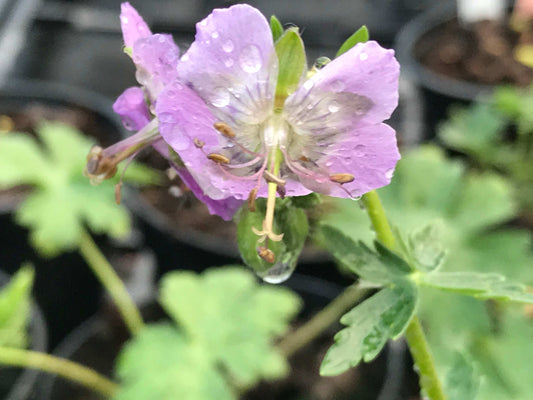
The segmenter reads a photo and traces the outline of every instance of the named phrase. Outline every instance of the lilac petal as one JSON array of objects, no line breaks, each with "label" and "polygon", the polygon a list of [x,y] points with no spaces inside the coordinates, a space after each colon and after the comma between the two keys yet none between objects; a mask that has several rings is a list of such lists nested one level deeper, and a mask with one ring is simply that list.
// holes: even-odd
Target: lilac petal
[{"label": "lilac petal", "polygon": [[[212,127],[218,121],[195,91],[179,82],[175,81],[162,92],[158,99],[156,106],[156,113],[159,120],[159,126],[160,134],[169,145],[176,151],[195,180],[208,197],[217,200],[233,197],[240,200],[248,199],[249,192],[256,186],[256,181],[240,179],[233,179],[223,174],[223,168],[207,158],[207,155],[213,152],[218,153],[225,147],[231,146],[230,141]],[[194,145],[195,140],[205,143],[201,149]]]},{"label": "lilac petal", "polygon": [[150,36],[151,32],[148,26],[136,10],[127,2],[121,4],[121,10],[120,19],[124,42],[126,47],[132,47],[137,40],[144,37]]},{"label": "lilac petal", "polygon": [[[361,127],[347,136],[345,141],[339,144],[329,157],[320,162],[320,166],[326,168],[330,174],[343,173],[352,174],[355,178],[353,182],[343,184],[342,188],[337,184],[326,186],[321,190],[316,191],[338,197],[356,197],[390,183],[396,164],[400,158],[394,129],[383,123],[375,125],[369,125]],[[342,189],[346,189],[349,193]]]},{"label": "lilac petal", "polygon": [[133,131],[137,131],[143,128],[150,120],[150,114],[144,98],[144,93],[142,89],[138,87],[130,87],[123,92],[117,99],[113,105],[113,110],[121,117],[124,127],[128,130]]},{"label": "lilac petal", "polygon": [[206,205],[210,213],[220,216],[223,219],[227,221],[231,220],[233,216],[242,205],[243,205],[244,201],[231,197],[219,200],[215,200],[207,196],[186,168],[175,168],[184,183],[200,201]]},{"label": "lilac petal", "polygon": [[287,99],[287,103],[296,102],[303,97],[310,95],[319,98],[323,93],[332,92],[350,92],[362,97],[369,99],[372,105],[362,116],[357,116],[361,124],[372,124],[381,122],[388,119],[398,104],[398,91],[399,65],[394,56],[394,51],[385,49],[373,41],[360,43],[336,59],[332,61],[320,70]]},{"label": "lilac petal", "polygon": [[137,67],[137,71],[136,76],[139,83],[147,89],[151,100],[154,102],[165,86],[177,78],[177,67],[179,60],[179,48],[174,42],[171,35],[163,34],[156,34],[141,38],[134,43],[132,51],[132,58]]},{"label": "lilac petal", "polygon": [[264,16],[256,9],[243,3],[226,9],[216,9],[205,19],[196,25],[197,31],[195,40],[188,51],[182,58],[178,68],[180,78],[195,89],[218,119],[231,125],[236,129],[240,129],[240,124],[256,124],[262,122],[272,110],[277,79],[277,58],[269,25]]}]

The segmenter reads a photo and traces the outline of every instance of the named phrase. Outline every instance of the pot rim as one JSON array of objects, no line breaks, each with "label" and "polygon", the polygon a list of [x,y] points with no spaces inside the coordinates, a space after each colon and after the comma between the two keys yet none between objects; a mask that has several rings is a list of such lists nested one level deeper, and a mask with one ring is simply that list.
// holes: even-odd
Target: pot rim
[{"label": "pot rim", "polygon": [[453,18],[456,14],[456,7],[454,2],[446,2],[417,16],[403,27],[398,34],[395,40],[394,46],[401,69],[406,78],[415,82],[424,87],[447,96],[457,98],[462,100],[471,101],[481,96],[489,95],[494,89],[493,85],[477,83],[459,80],[435,73],[420,63],[414,55],[414,48],[419,38],[439,25]]}]

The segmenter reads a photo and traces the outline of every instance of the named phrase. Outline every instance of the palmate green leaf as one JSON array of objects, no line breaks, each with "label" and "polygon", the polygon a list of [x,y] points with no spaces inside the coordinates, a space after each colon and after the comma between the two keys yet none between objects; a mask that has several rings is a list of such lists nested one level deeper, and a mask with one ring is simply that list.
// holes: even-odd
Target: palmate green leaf
[{"label": "palmate green leaf", "polygon": [[338,57],[352,48],[358,43],[363,43],[369,40],[369,32],[366,26],[364,25],[350,36],[341,46],[337,52],[336,57]]},{"label": "palmate green leaf", "polygon": [[120,355],[116,367],[116,372],[121,381],[118,393],[114,396],[113,400],[144,400],[148,399],[169,400],[181,399],[198,400],[218,399],[223,400],[234,400],[236,396],[214,364],[210,362],[210,357],[203,347],[191,344],[186,337],[173,326],[162,324],[154,324],[145,328],[131,341],[127,345]]},{"label": "palmate green leaf", "polygon": [[458,400],[476,400],[480,384],[480,377],[477,370],[474,367],[471,361],[467,360],[463,354],[456,353],[454,357],[455,358],[448,372],[444,383],[446,395],[447,395],[449,399]]},{"label": "palmate green leaf", "polygon": [[400,257],[386,248],[377,241],[375,245],[378,251],[374,251],[368,247],[361,241],[357,242],[354,241],[339,230],[329,226],[324,226],[322,229],[322,234],[325,247],[335,258],[339,263],[365,280],[371,282],[385,284],[403,278],[407,275],[412,272],[408,264]]},{"label": "palmate green leaf", "polygon": [[[0,138],[0,186],[24,184],[31,184],[34,188],[17,211],[16,218],[19,223],[30,229],[30,238],[33,244],[43,255],[53,256],[63,251],[75,249],[80,241],[82,229],[86,224],[93,232],[110,234],[117,237],[124,236],[129,231],[130,219],[125,209],[115,204],[113,182],[107,181],[98,186],[92,186],[82,174],[86,161],[86,157],[92,145],[88,138],[74,128],[64,124],[48,122],[43,124],[36,130],[42,145],[28,135],[21,133],[4,134]],[[128,175],[130,181],[146,181],[150,173],[143,169]]]},{"label": "palmate green leaf", "polygon": [[341,374],[351,367],[355,366],[362,360],[368,362],[377,356],[389,338],[396,339],[402,334],[415,312],[417,303],[417,287],[410,281],[400,281],[393,287],[383,289],[350,311],[341,318],[341,322],[348,326],[335,335],[335,342],[328,351],[321,366],[320,374],[328,376]]},{"label": "palmate green leaf", "polygon": [[24,266],[16,273],[8,284],[0,289],[0,346],[23,348],[27,346],[28,342],[27,326],[29,321],[31,309],[31,293],[34,277],[34,270],[30,265]]},{"label": "palmate green leaf", "polygon": [[219,269],[208,270],[199,276],[190,272],[173,272],[166,275],[162,283],[160,302],[166,311],[184,331],[187,339],[203,348],[212,366],[220,366],[236,381],[242,384],[252,384],[263,378],[274,378],[284,375],[288,368],[285,359],[273,348],[273,339],[284,332],[288,327],[289,322],[299,309],[300,301],[296,295],[282,287],[259,286],[251,273],[241,268],[227,266]]},{"label": "palmate green leaf", "polygon": [[525,286],[508,282],[504,276],[499,274],[493,273],[467,272],[433,272],[435,273],[421,274],[420,283],[429,286],[442,290],[459,293],[485,299],[493,298],[494,299],[507,300],[519,302],[533,303],[533,294],[526,293]]}]

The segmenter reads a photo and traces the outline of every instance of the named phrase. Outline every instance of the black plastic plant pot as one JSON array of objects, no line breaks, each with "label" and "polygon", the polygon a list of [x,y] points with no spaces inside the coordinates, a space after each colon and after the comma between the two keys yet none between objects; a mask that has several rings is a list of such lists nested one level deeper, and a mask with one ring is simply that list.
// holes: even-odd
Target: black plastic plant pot
[{"label": "black plastic plant pot", "polygon": [[423,102],[423,109],[424,135],[425,139],[431,139],[435,137],[435,129],[439,122],[445,119],[449,106],[455,103],[466,104],[491,93],[494,86],[455,79],[432,71],[421,63],[417,54],[417,45],[422,37],[432,34],[441,26],[456,17],[455,2],[439,5],[421,14],[403,27],[397,36],[395,44],[396,54],[401,66],[402,76],[416,84],[420,89]]},{"label": "black plastic plant pot", "polygon": [[[54,355],[72,360],[90,367],[107,376],[112,377],[115,360],[125,339],[123,327],[117,330],[116,321],[96,316],[88,320],[71,333],[54,351]],[[339,400],[356,398],[362,400],[399,400],[406,397],[404,393],[405,347],[401,341],[388,346],[377,359],[370,363],[361,365],[353,370],[348,378],[355,377],[357,382],[352,391],[339,396],[329,397]],[[302,313],[302,319],[308,318],[322,308],[341,292],[341,287],[332,283],[312,277],[296,274],[284,284],[297,292],[304,300],[305,307]],[[103,400],[99,395],[77,385],[54,376],[49,375],[42,378],[40,400]],[[267,385],[262,385],[254,392],[248,393],[244,398],[248,400],[280,400],[301,398],[302,382],[297,376],[280,388],[271,388]],[[291,366],[299,369],[297,375],[309,364],[308,360],[321,358],[316,347],[312,347],[309,356],[305,355],[306,349],[302,350],[291,359]],[[334,378],[320,378],[317,370],[312,372],[311,380],[322,380],[320,385],[330,386],[329,390],[340,390],[342,394],[342,379]],[[320,341],[321,351],[331,344],[333,334],[341,327],[337,326],[329,330]],[[302,397],[312,399],[315,397]]]},{"label": "black plastic plant pot", "polygon": [[[15,368],[0,366],[0,397],[4,400],[28,400],[33,399],[38,400],[37,393],[37,384],[39,373],[37,370]],[[30,340],[29,349],[40,352],[46,352],[48,347],[48,338],[46,322],[39,307],[34,303],[31,309],[31,317],[28,329],[28,335]],[[0,288],[7,284],[10,278],[6,273],[0,271]]]},{"label": "black plastic plant pot", "polygon": [[[66,253],[54,258],[46,259],[39,256],[29,243],[29,231],[15,223],[13,211],[24,197],[24,190],[17,190],[5,192],[0,191],[0,227],[0,266],[12,273],[18,269],[23,262],[30,261],[36,268],[36,274],[34,292],[36,299],[42,308],[50,327],[49,333],[51,346],[55,346],[65,335],[87,318],[95,313],[99,306],[101,289],[99,284],[80,255],[76,253]],[[23,130],[31,130],[35,122],[41,118],[54,119],[73,124],[86,133],[96,135],[99,141],[109,144],[119,140],[121,127],[120,122],[112,112],[110,100],[102,96],[73,87],[43,82],[12,80],[0,89],[0,115],[8,115]]]}]

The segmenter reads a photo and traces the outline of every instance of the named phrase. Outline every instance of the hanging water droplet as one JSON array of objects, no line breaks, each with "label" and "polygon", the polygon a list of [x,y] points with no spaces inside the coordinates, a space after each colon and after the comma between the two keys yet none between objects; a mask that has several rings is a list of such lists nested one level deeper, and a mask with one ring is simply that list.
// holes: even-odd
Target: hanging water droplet
[{"label": "hanging water droplet", "polygon": [[219,33],[216,31],[215,31],[211,33],[211,37],[214,39],[217,39],[219,37]]},{"label": "hanging water droplet", "polygon": [[390,169],[386,171],[385,174],[386,179],[391,180],[393,176],[394,172],[394,169]]},{"label": "hanging water droplet", "polygon": [[328,108],[329,112],[334,113],[338,112],[340,108],[339,104],[336,100],[332,100],[328,106]]},{"label": "hanging water droplet", "polygon": [[219,108],[224,107],[229,104],[230,100],[230,94],[226,88],[222,87],[217,87],[210,96],[210,100],[212,105]]},{"label": "hanging water droplet", "polygon": [[229,68],[229,67],[233,66],[234,62],[233,59],[229,58],[224,61],[225,66]]},{"label": "hanging water droplet", "polygon": [[271,284],[278,284],[283,282],[287,280],[292,274],[295,268],[295,263],[291,266],[290,264],[282,262],[277,262],[276,264],[265,272],[257,273],[260,278],[264,281]]},{"label": "hanging water droplet", "polygon": [[368,59],[368,54],[363,52],[363,54],[362,52],[359,56],[360,60],[364,61],[364,60]]},{"label": "hanging water droplet", "polygon": [[240,65],[244,72],[253,73],[259,71],[262,66],[262,61],[260,52],[258,47],[254,45],[249,45],[242,49],[239,57]]},{"label": "hanging water droplet", "polygon": [[344,90],[345,89],[345,85],[343,81],[339,80],[335,80],[335,81],[331,83],[331,89],[336,92],[340,92]]},{"label": "hanging water droplet", "polygon": [[233,51],[234,49],[234,44],[231,39],[230,41],[229,39],[223,43],[222,48],[224,52],[229,53]]}]

